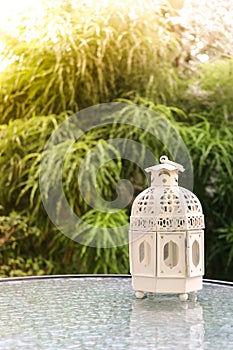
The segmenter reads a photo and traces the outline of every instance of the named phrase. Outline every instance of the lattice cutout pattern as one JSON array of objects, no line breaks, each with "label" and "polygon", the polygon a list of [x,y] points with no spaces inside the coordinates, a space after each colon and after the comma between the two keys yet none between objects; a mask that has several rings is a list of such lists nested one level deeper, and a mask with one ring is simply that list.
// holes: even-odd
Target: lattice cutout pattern
[{"label": "lattice cutout pattern", "polygon": [[141,197],[139,194],[139,198],[135,200],[134,207],[134,212],[131,214],[140,216],[147,215],[161,215],[173,214],[177,215],[185,213],[202,213],[202,209],[199,201],[196,196],[186,189],[179,187],[176,189],[169,187],[164,187],[161,194],[161,190],[157,197],[156,188],[149,188]]},{"label": "lattice cutout pattern", "polygon": [[184,198],[186,202],[186,208],[188,212],[202,212],[200,205],[200,203],[196,196],[189,191],[185,190],[187,189],[180,188],[180,189],[183,194]]},{"label": "lattice cutout pattern", "polygon": [[204,217],[202,213],[202,208],[200,203],[196,196],[186,189],[181,187],[172,187],[166,186],[161,190],[154,187],[149,188],[145,191],[135,200],[131,217],[131,230],[148,232],[163,231],[189,230],[202,229],[204,228]]},{"label": "lattice cutout pattern", "polygon": [[162,213],[173,213],[173,212],[177,213],[181,213],[181,203],[179,198],[178,193],[173,190],[169,188],[165,188],[164,190],[164,194],[160,197],[160,203],[159,201],[160,207],[160,209]]},{"label": "lattice cutout pattern", "polygon": [[146,217],[142,218],[134,216],[131,216],[130,221],[131,230],[138,231],[148,232],[165,231],[189,230],[196,229],[204,229],[204,216],[202,215],[194,216],[189,215],[187,216],[173,217],[175,216],[167,217]]},{"label": "lattice cutout pattern", "polygon": [[142,196],[137,204],[137,206],[136,213],[138,214],[145,213],[150,214],[154,214],[154,190],[155,189],[151,188],[146,192],[146,194]]}]

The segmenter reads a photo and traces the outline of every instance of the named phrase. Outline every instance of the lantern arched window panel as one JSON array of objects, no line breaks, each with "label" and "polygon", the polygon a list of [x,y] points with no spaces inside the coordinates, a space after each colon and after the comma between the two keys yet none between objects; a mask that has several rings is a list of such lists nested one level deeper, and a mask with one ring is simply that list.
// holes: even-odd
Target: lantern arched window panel
[{"label": "lantern arched window panel", "polygon": [[144,241],[140,243],[139,248],[139,262],[145,266],[146,267],[150,264],[151,258],[151,247],[149,243],[145,240]]},{"label": "lantern arched window panel", "polygon": [[194,232],[190,231],[189,230],[187,237],[187,253],[188,271],[188,275],[191,277],[202,275],[204,274],[204,234],[203,230],[202,230]]},{"label": "lantern arched window panel", "polygon": [[200,261],[200,246],[196,239],[192,245],[192,260],[195,267],[197,267]]},{"label": "lantern arched window panel", "polygon": [[178,264],[179,256],[179,248],[177,244],[173,241],[171,240],[165,244],[164,247],[164,261],[166,265],[172,269],[173,268]]},{"label": "lantern arched window panel", "polygon": [[185,239],[182,233],[170,234],[172,233],[159,233],[157,237],[157,264],[158,268],[157,273],[159,277],[167,278],[174,277],[181,277],[185,276],[185,255],[181,253],[185,251]]},{"label": "lantern arched window panel", "polygon": [[139,262],[142,263],[145,258],[145,241],[144,241],[140,243],[139,248]]},{"label": "lantern arched window panel", "polygon": [[154,252],[156,244],[155,236],[151,233],[146,234],[142,235],[137,231],[131,231],[131,236],[132,242],[131,241],[130,255],[134,256],[130,261],[131,274],[141,276],[145,275],[148,276],[155,276],[156,266],[156,262],[155,255],[151,252]]}]

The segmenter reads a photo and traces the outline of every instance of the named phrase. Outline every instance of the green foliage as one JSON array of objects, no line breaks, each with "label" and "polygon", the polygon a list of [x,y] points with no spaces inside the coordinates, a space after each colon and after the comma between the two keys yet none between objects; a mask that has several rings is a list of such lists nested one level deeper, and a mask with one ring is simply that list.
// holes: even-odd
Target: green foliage
[{"label": "green foliage", "polygon": [[188,112],[202,113],[208,118],[217,123],[223,119],[227,122],[228,120],[232,120],[233,114],[232,86],[233,84],[233,58],[216,60],[206,63],[197,66],[198,68],[190,81],[187,91],[185,92],[184,99],[182,106]]},{"label": "green foliage", "polygon": [[213,243],[210,247],[208,256],[209,256],[208,262],[209,268],[211,265],[211,270],[213,270],[210,276],[216,278],[222,279],[223,278],[227,279],[232,280],[232,273],[231,273],[233,266],[233,239],[232,220],[229,219],[227,223],[214,231],[215,235],[215,239]]},{"label": "green foliage", "polygon": [[233,203],[232,197],[233,185],[232,176],[233,162],[232,158],[233,150],[233,144],[232,121],[219,121],[218,125],[209,121],[204,117],[196,115],[194,124],[180,124],[179,130],[189,150],[192,157],[195,178],[194,191],[200,199],[204,209],[206,228],[206,252],[207,276],[211,278],[228,279],[232,279],[232,272],[233,265],[231,241],[232,231],[232,217],[231,215]]},{"label": "green foliage", "polygon": [[[134,197],[147,186],[147,180],[142,170],[148,163],[148,149],[157,159],[172,146],[173,153],[178,153],[180,145],[177,138],[180,133],[192,157],[194,173],[194,191],[200,199],[204,209],[206,225],[206,277],[232,280],[233,259],[232,240],[232,208],[233,176],[232,73],[233,69],[231,37],[225,43],[226,31],[222,28],[213,33],[201,30],[204,22],[187,15],[186,26],[176,19],[170,6],[151,0],[143,3],[139,1],[115,2],[108,6],[100,2],[90,5],[71,0],[58,0],[48,7],[29,35],[27,20],[13,33],[6,33],[3,39],[7,45],[2,57],[12,60],[8,67],[0,76],[1,93],[0,158],[1,173],[0,184],[0,251],[0,276],[18,276],[38,274],[85,273],[129,273],[127,245],[114,248],[100,248],[99,229],[119,227],[128,223],[131,203],[123,210],[112,207],[104,212],[98,209],[101,201],[114,202],[119,194],[126,203],[129,195],[124,188],[117,187],[120,179],[127,179],[134,185]],[[67,201],[75,213],[91,227],[79,223],[71,236],[80,242],[84,236],[90,245],[96,244],[97,248],[76,243],[60,232],[49,219],[43,208],[39,186],[39,173],[42,156],[46,163],[46,170],[42,177],[49,178],[48,186],[43,189],[49,193],[49,182],[56,186],[58,181],[56,169],[62,168],[62,184]],[[61,133],[50,148],[44,149],[46,142],[53,131],[75,111],[96,104],[116,100],[125,102],[126,106],[118,115],[114,123],[95,127],[81,136],[78,126],[73,126],[71,134],[65,129],[66,137]],[[123,139],[121,146],[124,151],[129,147],[128,140],[136,141],[130,148],[131,159],[123,159],[117,147],[111,141],[116,138]],[[60,220],[66,220],[62,199],[56,198],[55,211]],[[208,18],[220,27],[219,16],[212,17],[214,7],[209,6]],[[104,237],[106,246],[112,245],[114,237],[107,233]],[[201,55],[210,55],[208,63],[197,63]],[[133,102],[145,108],[142,116],[142,109],[137,112]],[[130,125],[131,118],[144,129]],[[77,175],[84,187],[84,193],[80,190]],[[200,16],[200,8],[195,7],[194,12]],[[145,147],[138,149],[136,142]],[[195,27],[187,25],[195,21]],[[65,155],[63,164],[60,155]],[[88,173],[91,177],[85,182]]]},{"label": "green foliage", "polygon": [[[150,118],[145,119],[144,132],[132,126],[127,127],[127,122],[132,115],[136,118],[134,105],[129,100],[119,117],[124,124],[117,124],[93,129],[81,137],[78,141],[74,141],[67,152],[63,166],[63,185],[66,196],[72,208],[86,222],[93,227],[87,231],[85,225],[80,225],[73,239],[79,240],[84,233],[87,245],[98,239],[98,227],[113,227],[126,224],[129,220],[130,204],[127,211],[118,212],[113,215],[89,208],[86,201],[94,203],[96,195],[91,187],[96,180],[99,195],[107,201],[114,200],[116,184],[122,178],[127,178],[133,182],[137,195],[145,186],[145,177],[133,162],[126,164],[120,157],[117,150],[110,144],[106,143],[105,139],[121,138],[126,142],[130,139],[137,141],[153,151],[157,157],[165,151],[166,140],[170,142],[174,131],[180,133],[191,154],[195,173],[195,192],[202,202],[206,216],[207,259],[207,273],[210,277],[213,272],[212,268],[217,265],[216,260],[219,256],[223,239],[219,240],[218,230],[230,224],[232,201],[230,194],[232,190],[232,161],[231,157],[233,144],[230,122],[215,126],[204,117],[196,115],[193,122],[179,109],[154,104],[150,102],[141,100],[141,103],[150,108],[144,111]],[[45,272],[49,265],[52,272],[67,273],[73,269],[83,272],[91,271],[96,272],[128,272],[127,247],[108,249],[98,248],[94,253],[94,248],[78,245],[57,231],[52,225],[42,209],[41,200],[38,184],[39,169],[41,156],[43,149],[42,139],[46,140],[58,124],[54,121],[54,115],[49,117],[36,117],[26,121],[17,120],[1,127],[4,133],[1,146],[3,166],[12,162],[10,167],[5,166],[1,187],[9,178],[11,190],[2,193],[2,201],[6,207],[12,210],[17,207],[19,211],[24,211],[30,225],[40,227],[33,239],[31,234],[30,239],[33,243],[39,256],[45,252],[49,256],[46,267],[38,269]],[[55,185],[57,180],[54,165],[61,166],[57,160],[67,147],[67,142],[62,140],[56,142],[53,148],[46,151],[48,158],[47,170],[51,180]],[[92,174],[93,179],[89,182],[90,188],[85,188],[86,198],[83,198],[77,183],[77,171],[81,165],[81,179],[88,173]],[[162,143],[155,137],[150,134],[154,128],[160,134],[165,131],[164,126],[169,119],[170,129],[166,129],[167,134]],[[138,162],[141,156],[143,162],[145,155],[136,148],[130,150]],[[57,216],[62,217],[62,206],[57,198]],[[17,135],[17,143],[13,142],[15,148],[9,147],[9,142],[15,141],[13,135]],[[94,165],[95,161],[102,165],[97,174]],[[115,154],[115,159],[109,160],[108,152]],[[106,245],[111,244],[111,235],[106,238]],[[63,256],[62,264],[57,260],[57,256]],[[225,242],[229,245],[230,240],[226,233]],[[67,116],[61,115],[59,121],[65,120]],[[231,266],[232,260],[230,259],[227,266]],[[162,122],[163,130],[158,130]],[[24,260],[25,267],[29,261]],[[226,279],[229,274],[226,269]],[[182,122],[175,120],[181,118]],[[137,117],[141,118],[141,112]]]},{"label": "green foliage", "polygon": [[28,274],[45,274],[51,272],[51,264],[41,256],[36,254],[35,248],[32,241],[39,237],[40,232],[39,229],[34,226],[32,228],[29,224],[29,217],[21,215],[15,212],[11,212],[9,216],[0,216],[0,252],[1,250],[0,259],[0,275],[4,277],[8,276],[12,277],[17,276],[24,276]]},{"label": "green foliage", "polygon": [[0,99],[1,111],[1,122],[5,122],[12,118],[30,118],[33,114],[42,115],[54,113],[58,114],[69,109],[75,111],[99,103],[112,101],[119,97],[125,97],[137,93],[144,97],[150,98],[155,102],[167,102],[175,97],[178,86],[178,74],[175,68],[178,56],[182,63],[183,48],[176,28],[169,19],[169,14],[173,13],[169,6],[156,6],[152,0],[144,4],[140,1],[124,3],[115,2],[108,6],[101,5],[96,2],[90,6],[84,3],[78,6],[76,1],[70,1],[54,3],[55,8],[47,7],[43,18],[30,29],[32,37],[29,34],[26,21],[13,33],[8,33],[4,39],[7,45],[3,55],[3,59],[11,59],[12,63],[8,67],[0,76],[0,83],[2,87],[2,95]]},{"label": "green foliage", "polygon": [[[4,238],[4,258],[1,275],[32,274],[51,273],[68,273],[72,271],[82,273],[93,271],[101,273],[111,272],[115,273],[126,272],[128,268],[127,258],[128,254],[128,247],[116,248],[103,250],[99,248],[94,255],[95,249],[76,244],[55,229],[43,209],[39,187],[39,168],[45,142],[56,127],[58,122],[66,120],[66,115],[62,114],[54,120],[54,116],[32,118],[26,121],[18,119],[1,127],[1,159],[4,172],[0,185],[4,190],[1,194],[1,201],[4,205],[3,212],[6,214],[15,209],[22,213],[17,216],[19,223],[15,224],[7,220],[8,216],[2,216],[3,222],[7,221],[8,226],[2,226],[2,231],[8,238],[8,230],[15,241],[19,232],[30,246],[25,244],[16,246],[11,244],[7,244]],[[116,161],[106,162],[107,150],[117,152],[114,148],[106,144],[105,140],[100,140],[93,133],[84,135],[78,142],[74,142],[66,154],[63,170],[64,190],[70,204],[76,213],[89,223],[94,223],[104,228],[107,221],[110,227],[128,223],[128,216],[124,211],[108,218],[101,212],[94,213],[90,210],[83,215],[88,208],[77,187],[77,171],[84,158],[88,160],[87,154],[94,147],[100,162],[104,166],[100,168],[97,178],[97,182],[101,196],[108,200],[112,197],[112,189],[116,184],[122,170],[121,161],[116,153]],[[47,168],[50,181],[56,185],[56,171],[54,164],[60,167],[61,152],[67,149],[67,141],[58,140],[54,148],[43,153],[48,156],[49,162]],[[62,205],[58,197],[56,210],[60,220],[63,215]],[[23,231],[20,225],[21,216],[31,228],[29,237],[26,230],[27,226],[23,226]],[[85,166],[91,171],[91,158],[89,164],[86,160]],[[94,235],[98,227],[94,227],[94,231],[90,231],[89,235]],[[44,262],[41,258],[42,254],[48,257]],[[90,194],[89,200],[91,200],[92,192],[88,191],[86,195]],[[105,130],[104,139],[110,130]],[[80,176],[85,176],[85,168]],[[41,229],[33,230],[36,225]],[[78,234],[82,234],[81,226]],[[96,130],[98,136],[101,130]],[[111,239],[110,235],[105,239]],[[96,176],[95,171],[92,176]]]},{"label": "green foliage", "polygon": [[30,218],[28,214],[24,215],[11,212],[9,216],[0,216],[0,277],[11,277],[33,275],[56,274],[85,273],[121,273],[128,270],[128,247],[105,249],[97,249],[85,246],[79,245],[66,237],[52,227],[50,227],[52,234],[47,232],[47,237],[41,242],[41,228],[29,225]]},{"label": "green foliage", "polygon": [[[2,170],[2,175],[0,181],[0,188],[2,189],[0,195],[0,200],[4,208],[9,212],[16,209],[19,210],[24,210],[33,199],[33,194],[38,188],[38,171],[41,157],[41,153],[47,140],[51,133],[65,117],[65,113],[59,116],[37,117],[32,118],[25,123],[23,120],[10,121],[8,125],[0,125],[0,166]],[[31,197],[24,201],[22,199],[23,194],[30,185],[32,192]],[[30,184],[28,181],[30,178]]]}]

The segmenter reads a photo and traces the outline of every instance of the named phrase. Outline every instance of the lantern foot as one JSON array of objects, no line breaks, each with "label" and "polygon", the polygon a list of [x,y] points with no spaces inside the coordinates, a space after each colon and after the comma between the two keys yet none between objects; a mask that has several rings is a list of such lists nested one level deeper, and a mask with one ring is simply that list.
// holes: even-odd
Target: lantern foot
[{"label": "lantern foot", "polygon": [[187,301],[188,299],[188,294],[186,293],[182,294],[179,294],[179,297],[180,301]]},{"label": "lantern foot", "polygon": [[144,296],[144,292],[140,291],[136,291],[135,294],[136,298],[142,299]]},{"label": "lantern foot", "polygon": [[197,293],[198,292],[194,291],[190,293],[192,301],[196,302],[197,300]]},{"label": "lantern foot", "polygon": [[153,299],[154,297],[154,293],[150,292],[147,292],[147,295],[148,299]]}]

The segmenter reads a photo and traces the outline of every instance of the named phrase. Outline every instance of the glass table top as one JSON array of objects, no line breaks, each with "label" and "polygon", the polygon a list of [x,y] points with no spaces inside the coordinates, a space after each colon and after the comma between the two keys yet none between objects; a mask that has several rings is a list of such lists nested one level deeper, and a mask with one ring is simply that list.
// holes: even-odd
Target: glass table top
[{"label": "glass table top", "polygon": [[217,349],[225,350],[233,348],[233,288],[229,286],[205,283],[203,290],[198,292],[198,302],[191,301],[181,302],[177,295],[164,295],[160,294],[143,299],[136,299],[132,290],[130,278],[111,277],[85,277],[71,278],[31,279],[0,282],[0,349],[8,350],[17,349],[111,349]]}]

